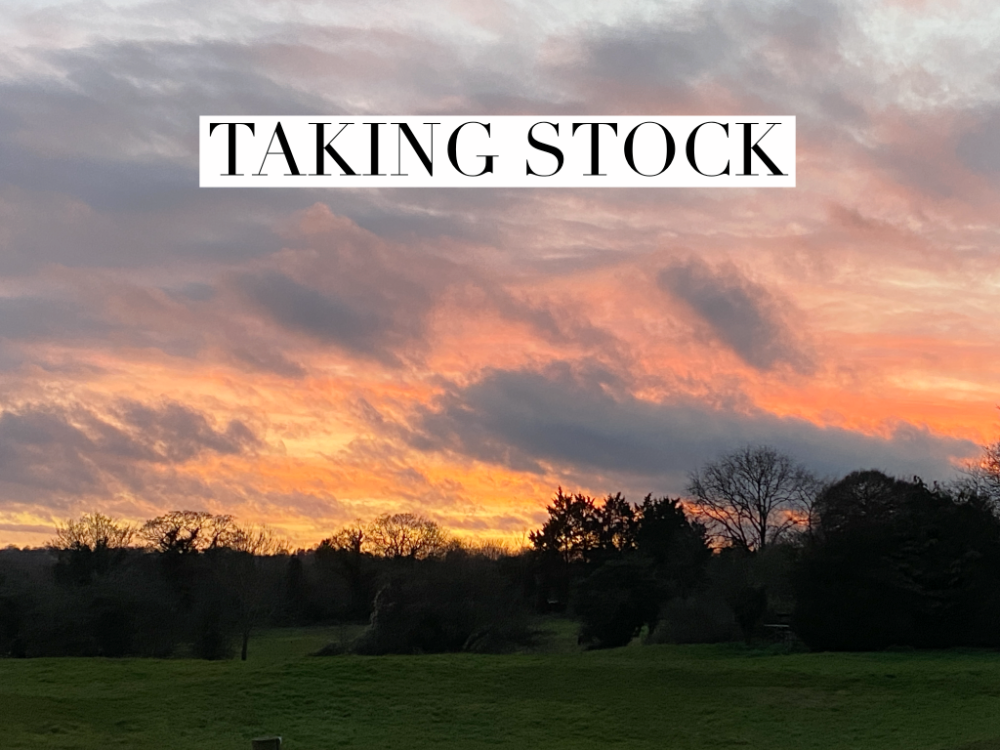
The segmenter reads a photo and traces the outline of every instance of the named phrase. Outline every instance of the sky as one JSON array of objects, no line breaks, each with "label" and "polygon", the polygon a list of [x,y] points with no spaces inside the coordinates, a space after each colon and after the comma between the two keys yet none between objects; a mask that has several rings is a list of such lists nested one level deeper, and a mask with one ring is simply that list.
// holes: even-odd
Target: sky
[{"label": "sky", "polygon": [[[0,18],[0,544],[39,545],[52,538],[56,524],[92,511],[135,522],[175,509],[205,510],[269,525],[298,545],[311,546],[346,523],[393,511],[421,513],[457,535],[521,540],[541,523],[556,487],[593,494],[683,495],[689,471],[747,443],[773,445],[827,479],[864,467],[946,481],[985,443],[997,440],[1000,396],[1000,5],[993,2],[726,0],[635,2],[427,0],[408,2],[6,0]],[[250,115],[791,115],[797,118],[797,186],[793,189],[294,189],[198,189],[198,115]]]}]

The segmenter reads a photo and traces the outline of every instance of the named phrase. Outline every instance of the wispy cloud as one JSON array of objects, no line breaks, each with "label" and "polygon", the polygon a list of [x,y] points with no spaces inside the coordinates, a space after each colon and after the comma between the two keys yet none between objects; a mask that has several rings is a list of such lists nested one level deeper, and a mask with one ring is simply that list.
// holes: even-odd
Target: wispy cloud
[{"label": "wispy cloud", "polygon": [[781,364],[787,364],[798,370],[808,372],[810,365],[809,358],[803,349],[801,337],[788,320],[795,314],[762,286],[747,279],[733,265],[714,270],[696,258],[676,263],[662,270],[657,277],[660,287],[688,305],[695,315],[706,324],[712,335],[729,347],[748,364],[759,369],[770,369]]}]

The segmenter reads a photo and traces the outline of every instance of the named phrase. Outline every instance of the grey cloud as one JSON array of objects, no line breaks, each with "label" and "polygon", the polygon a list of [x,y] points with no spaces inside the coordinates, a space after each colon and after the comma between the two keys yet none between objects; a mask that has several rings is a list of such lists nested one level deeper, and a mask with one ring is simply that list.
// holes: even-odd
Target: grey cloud
[{"label": "grey cloud", "polygon": [[295,114],[316,110],[314,98],[270,79],[262,71],[266,65],[247,66],[245,58],[252,53],[241,45],[150,43],[120,43],[54,51],[35,50],[41,70],[55,68],[65,74],[60,78],[44,75],[0,82],[0,210],[6,209],[7,239],[0,262],[0,273],[28,273],[42,265],[136,267],[189,258],[216,260],[257,257],[281,247],[272,229],[288,211],[309,205],[316,197],[289,191],[198,191],[197,117],[207,113],[275,112]]},{"label": "grey cloud", "polygon": [[[4,251],[0,256],[0,273],[9,276],[28,276],[47,265],[59,265],[71,268],[104,268],[133,269],[196,262],[215,263],[262,257],[280,248],[280,240],[274,231],[289,203],[284,196],[272,197],[270,203],[261,196],[216,195],[172,211],[156,211],[112,217],[85,208],[76,196],[15,190],[0,193],[0,212],[6,214]],[[193,182],[184,189],[197,196],[197,188]]]},{"label": "grey cloud", "polygon": [[[419,342],[423,332],[422,317],[429,307],[430,301],[424,288],[397,276],[396,280],[409,294],[396,296],[372,279],[362,278],[349,279],[340,288],[321,290],[304,285],[284,274],[276,272],[240,275],[234,283],[256,309],[262,310],[274,323],[288,330],[309,336],[320,342],[337,345],[346,351],[377,359],[391,365],[399,361],[395,350],[411,342]],[[353,289],[347,288],[353,280]]]},{"label": "grey cloud", "polygon": [[370,353],[379,335],[389,327],[390,319],[379,320],[376,312],[355,310],[348,302],[335,295],[323,293],[303,285],[282,274],[272,272],[256,276],[246,276],[240,279],[239,285],[251,300],[271,315],[275,322],[290,329],[308,334],[320,340],[339,344],[348,349],[362,353]]},{"label": "grey cloud", "polygon": [[83,454],[92,442],[81,429],[53,410],[38,409],[20,413],[7,411],[0,415],[0,467],[4,484],[27,485],[35,489],[48,490],[76,491],[92,489],[98,484],[98,473]]},{"label": "grey cloud", "polygon": [[585,311],[574,308],[573,301],[564,299],[556,301],[549,299],[536,300],[522,299],[500,284],[480,278],[470,283],[467,293],[470,298],[463,303],[470,309],[480,309],[491,307],[504,319],[530,327],[536,335],[557,344],[576,344],[624,358],[624,345],[608,330],[595,325],[586,317]]},{"label": "grey cloud", "polygon": [[720,91],[725,93],[722,106],[732,113],[779,112],[797,114],[800,143],[829,145],[834,138],[839,148],[856,150],[856,130],[868,124],[872,70],[860,67],[850,54],[850,44],[860,36],[856,15],[837,0],[759,3],[731,0],[682,9],[666,4],[651,16],[609,26],[585,27],[559,37],[559,45],[573,51],[547,72],[561,81],[564,92],[573,92],[580,101],[614,102],[619,109],[648,111],[650,107],[670,107],[693,113],[718,112]]},{"label": "grey cloud", "polygon": [[417,430],[410,442],[419,449],[447,448],[506,465],[516,470],[542,472],[542,462],[562,457],[589,466],[614,467],[624,471],[636,471],[655,463],[660,452],[656,446],[641,442],[643,437],[608,420],[608,406],[615,403],[610,395],[595,404],[598,412],[593,420],[580,420],[578,410],[585,405],[576,401],[581,394],[604,394],[604,385],[620,386],[615,376],[601,369],[575,374],[567,366],[555,366],[548,374],[502,371],[490,372],[481,380],[444,398],[435,410],[427,410],[421,416]]},{"label": "grey cloud", "polygon": [[420,355],[428,344],[427,317],[441,299],[465,308],[493,312],[505,319],[530,327],[535,335],[560,345],[570,343],[617,352],[621,343],[609,332],[589,322],[585,308],[571,300],[552,300],[540,294],[521,293],[464,259],[460,263],[424,250],[415,252],[404,244],[382,242],[377,236],[336,217],[324,203],[311,207],[306,223],[319,227],[313,234],[291,240],[298,247],[259,265],[259,270],[232,274],[227,283],[240,300],[279,328],[391,365]]},{"label": "grey cloud", "polygon": [[954,169],[957,160],[961,161],[968,157],[968,142],[958,144],[958,154],[956,158],[955,136],[950,132],[951,126],[929,117],[913,119],[903,131],[889,142],[882,142],[869,148],[867,156],[875,168],[883,173],[895,183],[911,188],[935,200],[957,198],[967,190],[967,184],[963,184],[962,175]]},{"label": "grey cloud", "polygon": [[976,446],[968,441],[938,436],[921,427],[902,422],[885,438],[832,427],[821,427],[801,419],[783,418],[755,409],[714,409],[707,404],[682,398],[662,403],[645,402],[628,394],[612,376],[599,371],[581,372],[560,364],[544,372],[493,370],[465,388],[455,388],[433,407],[422,412],[408,441],[418,450],[449,451],[517,469],[541,473],[551,466],[560,471],[597,472],[605,476],[664,481],[674,493],[683,490],[686,473],[721,453],[748,442],[769,444],[798,458],[821,475],[838,476],[857,468],[874,466],[904,476],[918,474],[929,480],[951,476],[950,457],[975,454]]},{"label": "grey cloud", "polygon": [[217,290],[213,285],[202,282],[189,282],[175,288],[168,287],[163,289],[166,293],[175,298],[183,301],[204,302],[211,300],[216,296]]},{"label": "grey cloud", "polygon": [[852,23],[850,11],[847,5],[839,0],[815,0],[809,3],[802,3],[791,0],[766,4],[745,0],[731,0],[716,6],[715,13],[716,18],[724,17],[736,29],[743,33],[732,37],[751,42],[751,48],[763,42],[778,43],[784,48],[781,52],[793,51],[804,55],[821,56],[835,52]]},{"label": "grey cloud", "polygon": [[209,46],[123,43],[48,53],[41,62],[65,70],[65,78],[57,83],[51,77],[11,82],[0,87],[3,169],[0,182],[34,190],[56,191],[76,196],[98,210],[116,213],[181,209],[208,197],[190,189],[197,185],[197,116],[231,106],[241,111],[247,108],[298,114],[304,111],[305,96],[292,101],[288,90],[227,58],[233,51]]},{"label": "grey cloud", "polygon": [[963,164],[969,169],[979,174],[987,175],[995,180],[1000,178],[1000,109],[993,109],[980,116],[975,124],[962,134],[957,142],[956,153]]},{"label": "grey cloud", "polygon": [[[187,406],[170,402],[155,406],[126,401],[118,403],[109,413],[101,414],[85,407],[29,406],[0,413],[0,482],[8,488],[4,496],[13,497],[34,493],[55,492],[78,495],[105,490],[115,481],[139,488],[143,465],[172,465],[184,463],[205,453],[228,455],[252,452],[262,445],[261,440],[244,421],[232,420],[218,428],[203,414]],[[8,491],[13,486],[20,486],[20,491]]]},{"label": "grey cloud", "polygon": [[205,345],[206,333],[190,324],[199,317],[194,309],[200,302],[158,289],[129,284],[99,276],[56,272],[40,279],[33,293],[0,298],[0,370],[13,368],[25,360],[32,360],[39,366],[48,367],[45,345],[54,342],[81,350],[111,341],[140,348],[156,348],[171,355],[189,358],[196,356]]},{"label": "grey cloud", "polygon": [[234,361],[250,371],[268,372],[288,378],[297,379],[305,376],[306,370],[302,365],[286,357],[280,352],[272,349],[262,342],[253,343],[253,348],[239,347],[233,348],[230,354]]},{"label": "grey cloud", "polygon": [[217,429],[203,413],[178,403],[169,403],[156,407],[136,402],[126,402],[119,407],[118,414],[124,426],[124,431],[116,431],[116,436],[124,435],[132,442],[144,446],[151,454],[150,460],[180,463],[189,461],[205,451],[223,455],[232,455],[246,452],[260,446],[261,442],[247,424],[237,419],[229,421],[223,429]]},{"label": "grey cloud", "polygon": [[[27,362],[50,371],[53,363],[37,358],[32,350],[34,345],[52,342],[93,343],[110,334],[116,328],[102,317],[101,311],[90,308],[79,300],[59,297],[50,292],[36,295],[0,297],[0,372],[15,372]],[[65,362],[60,367],[67,367]]]},{"label": "grey cloud", "polygon": [[717,66],[738,47],[721,26],[708,16],[702,16],[681,27],[666,26],[603,30],[589,39],[586,44],[588,70],[590,74],[617,81],[662,86],[694,83],[699,75]]},{"label": "grey cloud", "polygon": [[[497,89],[495,76],[476,83],[478,66],[459,59],[458,50],[446,45],[430,56],[425,51],[439,42],[385,31],[328,28],[321,31],[276,24],[258,30],[262,37],[251,44],[203,40],[193,43],[120,41],[56,50],[31,49],[39,68],[62,73],[0,83],[0,159],[4,165],[0,184],[71,194],[99,210],[115,213],[190,209],[193,202],[219,199],[206,192],[190,190],[197,185],[197,117],[204,114],[278,113],[292,115],[343,112],[341,100],[370,99],[373,91],[388,92],[387,109],[397,108],[402,94],[424,100],[415,108],[427,110],[426,100]],[[509,87],[526,77],[509,75]],[[505,66],[496,65],[498,76]]]},{"label": "grey cloud", "polygon": [[41,339],[91,337],[107,333],[110,329],[109,325],[77,302],[56,297],[0,297],[0,338],[16,340],[36,340]]},{"label": "grey cloud", "polygon": [[802,371],[808,370],[810,365],[798,342],[798,337],[781,312],[777,299],[765,288],[743,277],[735,267],[711,268],[701,260],[694,259],[664,268],[657,277],[661,288],[687,304],[711,329],[715,336],[728,346],[745,362],[758,369],[767,370],[784,363]]},{"label": "grey cloud", "polygon": [[9,143],[0,147],[0,158],[4,165],[1,184],[36,191],[57,190],[80,198],[98,210],[116,212],[177,209],[182,199],[191,188],[196,186],[196,176],[191,169],[171,163],[134,161],[110,161],[68,156],[43,157],[18,148]]},{"label": "grey cloud", "polygon": [[[420,356],[428,347],[426,318],[442,297],[465,308],[492,311],[507,320],[530,327],[534,335],[559,345],[576,344],[622,355],[622,345],[611,332],[590,323],[585,306],[572,299],[553,300],[541,293],[523,293],[466,260],[457,262],[412,249],[401,243],[386,242],[334,214],[322,203],[286,222],[285,250],[251,264],[232,264],[200,278],[187,268],[171,280],[153,284],[99,271],[54,271],[36,280],[34,293],[0,298],[0,369],[16,368],[28,358],[45,365],[45,344],[54,341],[80,348],[99,346],[108,341],[140,349],[155,349],[184,359],[217,359],[245,371],[269,372],[287,378],[302,378],[307,372],[302,350],[311,348],[299,336],[392,366]],[[300,219],[310,228],[304,235],[297,229]],[[260,320],[272,325],[261,329]]]},{"label": "grey cloud", "polygon": [[244,371],[268,372],[291,378],[301,378],[305,373],[304,367],[281,351],[279,342],[270,341],[250,331],[239,317],[234,318],[228,305],[232,300],[220,298],[218,286],[202,282],[179,283],[173,286],[154,287],[124,282],[105,275],[76,273],[51,275],[34,295],[0,297],[0,371],[14,370],[27,360],[46,369],[53,364],[47,360],[45,345],[54,342],[83,350],[100,346],[109,340],[139,349],[156,349],[172,356],[193,359],[216,356]]}]

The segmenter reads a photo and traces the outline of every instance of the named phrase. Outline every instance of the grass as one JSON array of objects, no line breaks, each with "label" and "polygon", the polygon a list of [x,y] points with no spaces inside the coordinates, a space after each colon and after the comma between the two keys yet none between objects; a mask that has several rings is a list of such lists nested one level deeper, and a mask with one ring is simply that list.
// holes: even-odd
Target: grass
[{"label": "grass", "polygon": [[459,655],[400,657],[309,657],[320,645],[346,636],[337,629],[277,630],[252,640],[249,662],[70,659],[0,660],[0,746],[6,750],[128,748],[194,750],[248,749],[252,736],[282,734],[286,750],[349,748],[468,750],[492,748],[596,750],[600,748],[712,749],[723,748],[812,749],[1000,750],[1000,653],[964,652],[775,655],[734,646],[634,646],[609,652],[580,653],[571,645],[572,628],[551,621],[548,652],[501,656]]}]

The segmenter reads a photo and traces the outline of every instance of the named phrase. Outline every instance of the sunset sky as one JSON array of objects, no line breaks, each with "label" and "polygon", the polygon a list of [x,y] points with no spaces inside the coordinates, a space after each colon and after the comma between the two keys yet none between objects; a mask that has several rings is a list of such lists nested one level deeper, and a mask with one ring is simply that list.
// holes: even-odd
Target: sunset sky
[{"label": "sunset sky", "polygon": [[[861,467],[945,480],[1000,431],[1000,7],[996,2],[854,2],[745,0],[732,2],[227,1],[209,2],[6,0],[0,21],[0,544],[43,545],[59,522],[93,510],[134,521],[179,508],[226,513],[271,526],[306,547],[348,522],[398,510],[424,514],[456,533],[518,540],[538,525],[557,486],[590,493],[681,494],[690,469],[747,442],[773,444],[827,478]],[[798,118],[796,189],[236,190],[198,188],[198,115],[258,115],[792,115]]]}]

